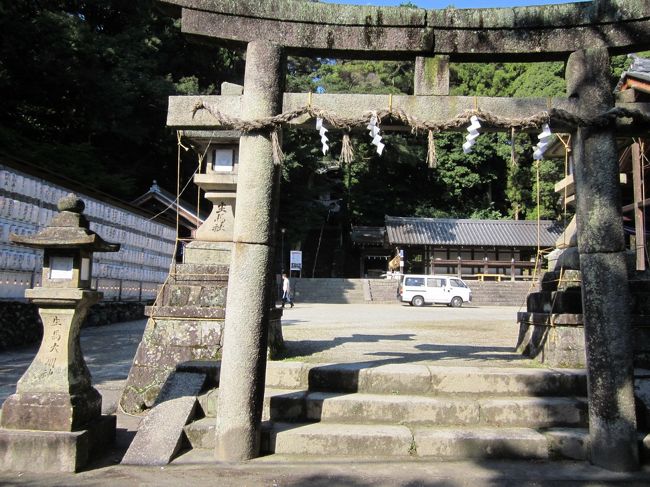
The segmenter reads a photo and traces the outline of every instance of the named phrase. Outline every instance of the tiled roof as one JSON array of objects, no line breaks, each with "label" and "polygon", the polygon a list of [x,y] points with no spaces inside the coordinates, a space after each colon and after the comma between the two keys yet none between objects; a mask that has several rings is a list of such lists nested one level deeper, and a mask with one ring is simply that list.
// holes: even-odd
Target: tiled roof
[{"label": "tiled roof", "polygon": [[622,73],[621,78],[618,83],[615,91],[620,91],[628,78],[633,78],[645,82],[650,83],[650,58],[644,58],[634,54],[628,54],[628,57],[632,59],[633,61],[628,70]]},{"label": "tiled roof", "polygon": [[357,226],[353,226],[351,232],[351,238],[354,243],[359,244],[366,244],[383,245],[385,238],[386,231],[384,227]]},{"label": "tiled roof", "polygon": [[644,58],[633,54],[628,56],[633,59],[632,64],[628,70],[628,72],[643,73],[650,73],[650,58]]},{"label": "tiled roof", "polygon": [[[519,247],[537,247],[537,221],[454,219],[418,218],[385,216],[385,220],[388,239],[391,245],[441,245]],[[554,247],[556,241],[564,229],[557,222],[545,220],[540,222],[540,246],[545,247]]]},{"label": "tiled roof", "polygon": [[154,181],[148,192],[135,199],[131,204],[141,207],[148,201],[152,200],[156,200],[166,206],[165,212],[169,211],[171,214],[175,214],[178,206],[179,215],[185,219],[193,225],[201,225],[207,218],[207,214],[202,210],[197,222],[197,213],[196,208],[187,203],[182,200],[177,200],[175,195],[161,187]]}]

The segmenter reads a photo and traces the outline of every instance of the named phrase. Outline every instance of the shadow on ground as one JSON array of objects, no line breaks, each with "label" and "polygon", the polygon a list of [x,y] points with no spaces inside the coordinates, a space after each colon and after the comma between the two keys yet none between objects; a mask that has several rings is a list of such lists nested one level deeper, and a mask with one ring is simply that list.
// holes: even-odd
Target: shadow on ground
[{"label": "shadow on ground", "polygon": [[[386,357],[375,361],[360,362],[366,367],[377,366],[392,363],[414,363],[428,361],[440,361],[452,359],[460,359],[470,362],[480,360],[522,360],[522,355],[517,353],[513,347],[440,344],[419,344],[414,346],[419,352],[388,351],[368,352],[363,354],[367,356]],[[381,335],[354,334],[349,336],[336,337],[330,340],[313,340],[285,341],[285,350],[282,358],[288,359],[302,357],[323,352],[347,343],[374,343],[396,341],[414,341],[415,334]]]}]

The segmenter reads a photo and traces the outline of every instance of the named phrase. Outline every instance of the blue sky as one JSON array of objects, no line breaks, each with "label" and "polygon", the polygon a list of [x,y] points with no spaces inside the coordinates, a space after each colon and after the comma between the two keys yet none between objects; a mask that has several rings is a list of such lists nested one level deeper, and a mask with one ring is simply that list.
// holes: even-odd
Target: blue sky
[{"label": "blue sky", "polygon": [[[478,8],[507,7],[533,5],[558,4],[563,3],[572,3],[567,0],[411,0],[411,2],[423,8],[437,9],[452,5],[458,8]],[[398,6],[407,0],[320,0],[326,3],[342,3],[362,5],[387,6]]]}]

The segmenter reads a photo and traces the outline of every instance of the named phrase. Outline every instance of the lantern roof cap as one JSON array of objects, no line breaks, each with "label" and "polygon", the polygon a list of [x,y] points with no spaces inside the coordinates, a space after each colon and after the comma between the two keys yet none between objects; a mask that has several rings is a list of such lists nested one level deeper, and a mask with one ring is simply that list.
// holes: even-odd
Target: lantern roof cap
[{"label": "lantern roof cap", "polygon": [[96,233],[89,228],[89,222],[83,214],[85,203],[76,195],[71,193],[59,199],[57,206],[59,213],[55,215],[50,224],[40,231],[32,235],[24,235],[10,234],[10,242],[34,248],[49,249],[81,249],[93,252],[118,252],[121,244],[108,242],[103,239]]}]

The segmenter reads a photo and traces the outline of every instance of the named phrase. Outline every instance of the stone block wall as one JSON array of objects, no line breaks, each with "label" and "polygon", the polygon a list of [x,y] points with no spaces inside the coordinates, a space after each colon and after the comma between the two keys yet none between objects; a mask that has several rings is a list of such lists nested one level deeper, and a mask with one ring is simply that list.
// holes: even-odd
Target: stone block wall
[{"label": "stone block wall", "polygon": [[220,319],[205,320],[188,318],[181,320],[167,317],[155,318],[150,317],[134,359],[120,403],[122,409],[129,414],[136,414],[153,406],[163,386],[178,365],[193,361],[214,361],[221,358],[223,329],[224,321]]},{"label": "stone block wall", "polygon": [[0,350],[4,350],[31,345],[37,343],[41,340],[43,332],[43,328],[41,320],[35,305],[26,302],[4,301],[0,301]]},{"label": "stone block wall", "polygon": [[[0,351],[15,348],[38,344],[42,337],[43,329],[41,320],[36,307],[33,303],[13,301],[0,301]],[[131,321],[145,318],[144,311],[145,303],[135,302],[101,302],[92,306],[82,327],[93,326],[102,326],[120,322]]]},{"label": "stone block wall", "polygon": [[[146,310],[149,319],[134,358],[120,402],[121,409],[130,414],[136,414],[153,406],[163,386],[177,366],[192,361],[215,361],[221,356],[229,266],[223,264],[197,263],[185,263],[175,265],[161,291],[159,300]],[[192,258],[195,254],[194,246],[186,250],[186,257]]]}]

